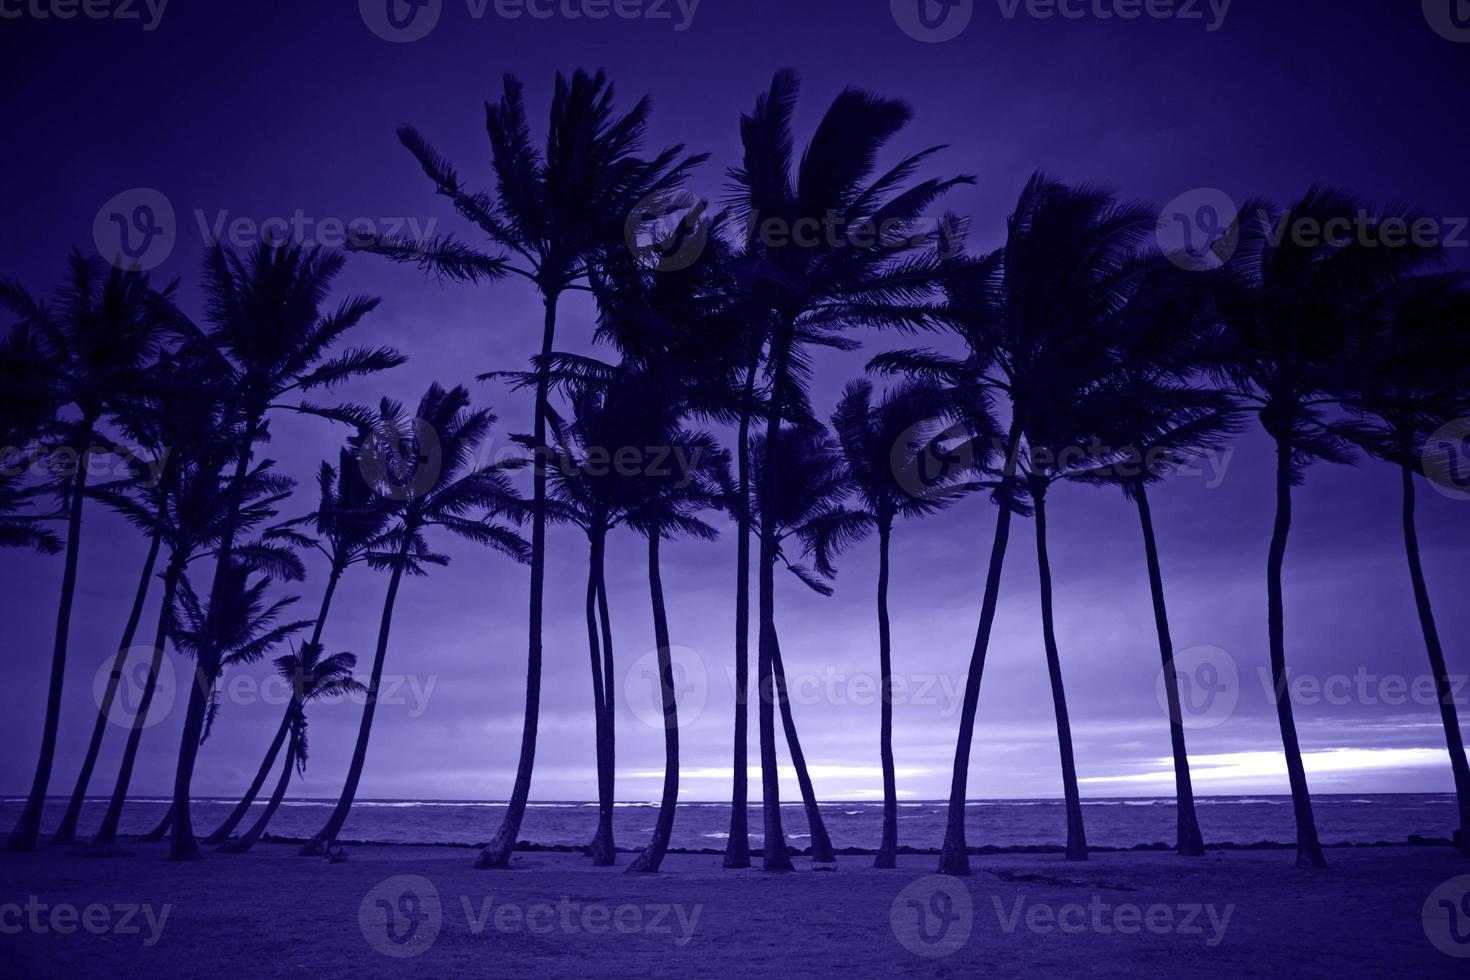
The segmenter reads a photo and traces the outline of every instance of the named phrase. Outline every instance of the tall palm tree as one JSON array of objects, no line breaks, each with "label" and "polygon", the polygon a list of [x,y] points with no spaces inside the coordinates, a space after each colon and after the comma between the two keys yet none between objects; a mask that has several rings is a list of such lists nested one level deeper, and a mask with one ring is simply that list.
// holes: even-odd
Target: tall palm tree
[{"label": "tall palm tree", "polygon": [[304,775],[308,754],[306,707],[314,701],[348,694],[365,693],[367,689],[351,675],[357,659],[352,653],[343,652],[322,657],[320,643],[304,643],[301,648],[275,659],[277,674],[291,685],[294,711],[290,712],[290,741],[280,777],[262,814],[246,833],[237,840],[221,844],[218,850],[231,853],[242,853],[249,850],[264,832],[284,797],[293,769]]},{"label": "tall palm tree", "polygon": [[[721,486],[728,481],[728,456],[707,433],[682,429],[679,421],[685,410],[681,397],[682,382],[674,371],[651,375],[632,374],[616,395],[623,418],[632,423],[625,431],[628,440],[621,444],[641,454],[632,482],[627,524],[648,539],[648,573],[660,683],[660,694],[665,741],[665,772],[658,815],[650,842],[628,868],[628,872],[657,873],[668,848],[676,811],[679,780],[679,726],[671,643],[661,571],[660,550],[663,539],[682,535],[712,541],[718,533],[698,516],[701,512],[721,505],[723,498]],[[678,457],[689,462],[685,467],[659,466],[656,461],[666,447],[679,450]]]},{"label": "tall palm tree", "polygon": [[1464,358],[1466,324],[1470,322],[1470,285],[1462,274],[1419,274],[1387,287],[1376,305],[1375,328],[1365,340],[1347,406],[1357,420],[1342,433],[1374,457],[1399,468],[1402,502],[1402,529],[1412,590],[1436,689],[1457,798],[1459,825],[1452,837],[1461,852],[1470,856],[1470,773],[1451,681],[1422,563],[1416,523],[1416,475],[1439,476],[1451,472],[1444,446],[1432,444],[1433,434],[1470,410],[1470,374]]},{"label": "tall palm tree", "polygon": [[[677,188],[704,156],[683,157],[683,146],[668,147],[650,160],[639,156],[652,105],[645,96],[625,115],[613,110],[614,89],[604,73],[577,70],[570,79],[557,72],[544,151],[533,145],[520,80],[507,74],[499,101],[485,105],[496,196],[466,189],[455,169],[411,126],[398,130],[399,139],[418,161],[438,193],[450,199],[459,214],[483,232],[500,255],[489,255],[451,237],[422,240],[380,239],[358,244],[366,250],[415,264],[439,276],[472,284],[513,274],[532,282],[540,294],[544,310],[540,364],[554,352],[558,301],[564,292],[584,288],[589,264],[597,253],[620,246],[629,217],[642,199]],[[498,833],[477,859],[480,867],[508,867],[529,796],[539,714],[547,493],[546,476],[540,469],[534,474],[526,707],[520,755],[509,805]],[[536,386],[533,440],[538,452],[546,445],[550,379],[544,373]]]},{"label": "tall palm tree", "polygon": [[421,399],[414,416],[406,416],[401,404],[384,398],[375,416],[353,440],[354,448],[375,491],[389,500],[394,520],[367,559],[371,566],[390,573],[363,713],[349,769],[339,801],[322,829],[303,846],[301,854],[323,853],[332,846],[352,806],[364,766],[387,652],[393,612],[403,574],[426,576],[428,567],[448,564],[447,556],[431,551],[425,533],[435,527],[524,561],[529,551],[520,535],[496,520],[502,516],[523,517],[525,512],[507,477],[510,464],[474,465],[475,453],[496,419],[488,410],[469,411],[469,395],[462,386],[447,390],[433,383]]},{"label": "tall palm tree", "polygon": [[[1049,433],[1041,411],[1059,399],[1071,403],[1088,378],[1096,377],[1118,309],[1131,296],[1136,283],[1128,274],[1141,241],[1153,228],[1147,209],[1117,204],[1109,193],[1092,187],[1070,187],[1038,172],[1028,180],[1007,223],[1007,241],[1000,249],[979,258],[957,256],[949,261],[945,284],[949,301],[945,319],[966,343],[966,356],[953,357],[922,349],[882,354],[871,362],[879,370],[906,373],[920,382],[942,387],[967,416],[974,416],[994,394],[1009,401],[1010,417],[999,450],[1004,460],[993,496],[998,508],[979,623],[966,679],[939,872],[958,876],[971,873],[964,816],[975,719],[1013,515],[1028,513],[1028,480],[1020,467],[1029,434]],[[1067,725],[1054,644],[1047,642],[1048,663],[1065,773]],[[1075,856],[1080,842],[1068,821]]]},{"label": "tall palm tree", "polygon": [[[760,435],[753,437],[751,449],[755,492],[749,504],[756,529],[763,533],[770,526],[777,546],[772,559],[782,564],[804,584],[821,595],[833,594],[827,581],[836,574],[830,558],[867,529],[865,516],[841,504],[854,488],[838,448],[818,425],[782,428],[774,445]],[[779,711],[810,827],[814,862],[833,863],[836,856],[823,820],[794,721],[779,644],[773,620],[773,696]],[[791,557],[784,546],[789,539],[795,539],[815,561],[812,569]]]},{"label": "tall palm tree", "polygon": [[[54,638],[48,696],[36,773],[22,813],[6,844],[6,850],[23,851],[35,848],[55,754],[71,617],[80,555],[81,529],[90,457],[107,451],[108,444],[98,428],[121,394],[136,387],[139,373],[157,354],[166,329],[157,307],[168,298],[151,287],[147,275],[136,270],[123,271],[94,256],[71,253],[68,276],[49,304],[32,296],[19,283],[0,281],[0,307],[17,316],[29,338],[24,349],[40,358],[34,372],[48,378],[56,402],[73,413],[55,424],[52,451],[61,450],[69,461],[55,471],[55,491],[67,514],[65,556]],[[36,540],[28,530],[20,540]]]},{"label": "tall palm tree", "polygon": [[1367,209],[1350,194],[1315,186],[1286,213],[1261,200],[1246,203],[1232,230],[1239,238],[1234,252],[1217,272],[1216,291],[1224,345],[1218,372],[1232,383],[1243,405],[1255,414],[1276,447],[1275,501],[1276,513],[1267,560],[1268,635],[1273,686],[1297,828],[1297,867],[1322,869],[1326,864],[1317,832],[1292,709],[1286,662],[1282,573],[1292,517],[1292,488],[1304,481],[1306,468],[1313,461],[1351,462],[1354,449],[1329,414],[1350,394],[1353,339],[1372,319],[1372,304],[1383,288],[1423,261],[1424,250],[1412,245],[1372,248],[1374,229],[1341,241],[1302,233],[1303,228],[1355,227]]},{"label": "tall palm tree", "polygon": [[971,486],[954,479],[959,474],[947,474],[930,486],[916,486],[905,477],[945,454],[952,408],[937,390],[908,382],[894,387],[874,406],[872,383],[862,380],[849,382],[832,417],[832,428],[839,439],[847,472],[860,507],[818,529],[824,559],[876,529],[879,547],[877,606],[881,692],[879,744],[884,796],[883,827],[874,867],[888,869],[896,867],[897,837],[897,788],[892,740],[893,722],[893,692],[889,606],[890,546],[895,520],[930,516],[954,501]]},{"label": "tall palm tree", "polygon": [[[344,262],[341,255],[266,241],[243,258],[216,243],[205,254],[204,285],[207,298],[207,332],[176,316],[189,335],[216,350],[219,368],[229,378],[230,418],[240,432],[234,451],[233,491],[243,488],[255,445],[268,436],[267,414],[293,393],[320,389],[396,366],[404,358],[392,349],[350,349],[330,359],[326,352],[379,304],[374,298],[350,297],[329,313],[321,309]],[[170,856],[174,861],[200,858],[189,807],[190,785],[208,709],[206,680],[219,671],[219,652],[210,647],[213,628],[204,630],[205,643],[196,659],[196,681],[191,686],[174,785]],[[232,566],[239,501],[234,497],[228,500],[210,596],[211,608],[226,595],[223,586]]]},{"label": "tall palm tree", "polygon": [[[194,561],[217,556],[234,505],[233,532],[246,533],[275,515],[275,507],[289,495],[290,482],[270,472],[269,463],[259,464],[246,474],[245,485],[237,492],[220,472],[230,465],[234,441],[189,442],[188,428],[192,421],[178,429],[182,438],[173,448],[176,465],[168,469],[158,528],[171,554],[162,576],[162,596],[143,689],[135,709],[110,801],[91,845],[108,854],[115,839],[144,730],[149,726],[149,716],[166,647],[171,640],[178,647],[179,595],[187,569]],[[234,578],[249,570],[270,571],[286,580],[298,580],[303,572],[293,555],[263,542],[242,545],[233,552]],[[180,423],[182,415],[159,416],[166,423]],[[218,437],[220,429],[204,425],[210,437]],[[169,815],[164,822],[165,830],[172,820]]]},{"label": "tall palm tree", "polygon": [[[799,164],[793,166],[794,135],[790,124],[799,85],[795,72],[782,69],[741,124],[743,163],[731,172],[733,213],[745,223],[746,239],[739,244],[759,271],[749,284],[749,308],[762,310],[770,329],[765,368],[770,382],[764,434],[769,445],[778,441],[782,420],[794,418],[807,370],[807,352],[813,345],[848,346],[842,330],[860,326],[911,328],[926,326],[932,313],[926,300],[938,270],[930,237],[912,230],[901,236],[871,235],[871,229],[906,226],[922,216],[944,192],[970,178],[912,181],[913,174],[938,148],[907,156],[886,172],[875,171],[878,154],[912,116],[905,104],[852,89],[843,90],[830,105]],[[775,529],[771,524],[761,534],[758,567],[760,734],[763,779],[764,867],[768,870],[791,869],[780,818],[774,727],[775,653],[774,611]],[[835,228],[843,235],[794,236],[796,228]],[[859,246],[851,232],[862,230],[866,240]],[[773,225],[787,234],[770,234]]]},{"label": "tall palm tree", "polygon": [[[392,516],[384,498],[376,494],[361,474],[359,463],[343,448],[336,469],[323,461],[318,476],[319,499],[316,511],[304,519],[266,532],[265,539],[289,541],[301,548],[318,550],[328,561],[328,576],[310,638],[294,658],[299,663],[328,665],[336,662],[331,657],[323,659],[323,630],[338,583],[351,566],[369,560]],[[280,725],[249,788],[228,817],[204,842],[218,844],[227,840],[251,807],[305,703],[294,695],[287,703]],[[296,528],[303,523],[311,523],[316,536],[305,535]],[[296,754],[297,764],[304,766],[305,756],[303,751]]]}]

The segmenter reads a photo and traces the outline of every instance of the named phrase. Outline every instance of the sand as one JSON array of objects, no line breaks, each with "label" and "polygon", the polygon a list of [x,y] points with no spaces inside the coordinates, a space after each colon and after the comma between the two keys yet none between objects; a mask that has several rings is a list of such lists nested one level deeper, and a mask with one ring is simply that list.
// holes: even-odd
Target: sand
[{"label": "sand", "polygon": [[856,976],[984,977],[1013,976],[1317,977],[1470,975],[1470,959],[1454,959],[1431,942],[1470,955],[1451,938],[1447,911],[1425,923],[1423,910],[1436,886],[1470,872],[1470,863],[1439,847],[1329,848],[1327,872],[1297,871],[1288,851],[1229,851],[1191,860],[1156,852],[1104,853],[1085,863],[1068,863],[1054,855],[977,855],[969,880],[931,877],[934,857],[904,856],[898,871],[874,871],[865,857],[842,857],[834,871],[814,871],[805,859],[788,875],[722,870],[713,855],[670,855],[661,874],[643,877],[592,867],[579,855],[537,852],[518,855],[511,871],[475,871],[472,850],[446,847],[355,846],[343,863],[297,857],[291,845],[264,843],[247,855],[210,854],[198,863],[167,863],[163,845],[129,844],[134,856],[99,860],[60,849],[0,857],[0,975],[12,977],[438,976],[551,977]]}]

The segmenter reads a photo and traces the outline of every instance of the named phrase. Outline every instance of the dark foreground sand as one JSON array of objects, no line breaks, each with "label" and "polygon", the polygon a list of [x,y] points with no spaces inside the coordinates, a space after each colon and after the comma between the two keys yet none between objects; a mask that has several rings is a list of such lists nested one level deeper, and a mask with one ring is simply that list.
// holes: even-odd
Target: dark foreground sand
[{"label": "dark foreground sand", "polygon": [[[168,863],[162,845],[132,845],[134,857],[95,860],[59,850],[0,856],[0,977],[438,976],[544,977],[927,976],[966,978],[1009,976],[1251,977],[1470,976],[1470,959],[1452,958],[1433,943],[1470,955],[1470,921],[1441,910],[1435,888],[1470,871],[1470,864],[1439,848],[1329,849],[1329,871],[1296,871],[1288,851],[1233,851],[1187,861],[1166,853],[1105,853],[1082,865],[1051,855],[976,856],[974,876],[964,882],[930,876],[935,858],[908,856],[897,871],[874,872],[867,857],[844,857],[833,872],[814,872],[803,859],[791,875],[722,871],[718,856],[672,855],[655,877],[591,868],[580,855],[522,854],[511,871],[476,871],[470,849],[358,845],[344,863],[297,857],[291,845],[265,843],[246,856],[215,854],[191,864]],[[1438,911],[1425,925],[1425,904]]]}]

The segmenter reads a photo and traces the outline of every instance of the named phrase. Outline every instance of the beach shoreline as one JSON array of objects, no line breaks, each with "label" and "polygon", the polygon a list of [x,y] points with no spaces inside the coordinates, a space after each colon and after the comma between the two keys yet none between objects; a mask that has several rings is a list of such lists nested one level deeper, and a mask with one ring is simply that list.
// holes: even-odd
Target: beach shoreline
[{"label": "beach shoreline", "polygon": [[[536,848],[521,849],[507,872],[476,870],[468,847],[349,844],[345,861],[299,857],[287,842],[263,842],[246,855],[215,854],[186,864],[166,861],[167,844],[129,841],[130,857],[96,861],[66,847],[0,856],[0,937],[10,975],[32,977],[395,976],[410,970],[440,976],[483,975],[687,977],[775,973],[791,976],[853,975],[1004,976],[1026,971],[1112,976],[1166,971],[1172,976],[1461,976],[1465,965],[1434,945],[1444,924],[1424,918],[1434,890],[1470,869],[1447,848],[1405,845],[1329,849],[1327,871],[1302,871],[1279,849],[1214,850],[1202,859],[1150,851],[1099,852],[1088,862],[1067,862],[1050,853],[976,854],[969,879],[936,877],[932,855],[902,854],[897,871],[876,871],[863,856],[842,855],[829,871],[800,858],[793,873],[723,869],[713,854],[671,854],[658,875],[625,874],[627,856],[613,868],[594,868],[583,856]],[[117,926],[128,907],[130,931]]]}]

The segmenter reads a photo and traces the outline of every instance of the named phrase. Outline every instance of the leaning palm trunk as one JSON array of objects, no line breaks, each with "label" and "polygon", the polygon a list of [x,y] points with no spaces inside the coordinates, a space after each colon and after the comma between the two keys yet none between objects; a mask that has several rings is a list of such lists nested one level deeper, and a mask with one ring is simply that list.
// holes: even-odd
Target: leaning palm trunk
[{"label": "leaning palm trunk", "polygon": [[601,579],[604,562],[605,534],[595,530],[591,536],[591,542],[585,611],[588,631],[594,703],[595,743],[598,774],[598,826],[588,852],[596,866],[610,866],[617,860],[612,826],[614,784],[613,761],[611,751],[612,729],[612,703],[605,698],[607,687],[604,678],[602,640],[599,624],[599,601],[601,597]]},{"label": "leaning palm trunk", "polygon": [[1470,772],[1454,699],[1454,687],[1449,676],[1429,596],[1427,584],[1422,566],[1415,522],[1415,491],[1412,468],[1401,466],[1403,494],[1403,525],[1408,563],[1416,605],[1437,690],[1439,706],[1452,768],[1458,804],[1459,826],[1454,833],[1454,844],[1462,853],[1470,857]]},{"label": "leaning palm trunk", "polygon": [[1197,818],[1187,753],[1180,696],[1171,633],[1168,621],[1162,579],[1161,568],[1150,508],[1144,483],[1138,480],[1132,488],[1140,516],[1150,588],[1162,663],[1162,672],[1169,714],[1172,754],[1175,773],[1177,821],[1176,850],[1182,856],[1204,856],[1205,848]]},{"label": "leaning palm trunk", "polygon": [[1035,525],[1043,635],[1059,745],[1067,820],[1066,860],[1086,860],[1088,856],[1073,749],[1069,717],[1060,665],[1058,646],[1056,639],[1053,606],[1053,587],[1048,556],[1044,490],[1033,489]]},{"label": "leaning palm trunk", "polygon": [[[758,646],[758,719],[762,777],[762,805],[764,838],[762,852],[764,871],[793,870],[786,843],[780,815],[779,775],[775,736],[776,685],[773,667],[777,642],[774,619],[774,576],[779,544],[776,523],[770,520],[761,520],[758,565],[758,605],[759,623]],[[766,427],[766,447],[775,446],[779,440],[782,403],[785,388],[789,341],[780,343],[772,339],[772,389]],[[777,477],[766,466],[758,492],[765,499],[772,497],[770,483]]]},{"label": "leaning palm trunk", "polygon": [[733,748],[733,776],[730,826],[723,866],[732,869],[750,867],[748,820],[748,711],[749,665],[749,619],[750,607],[749,582],[751,522],[749,512],[750,482],[749,434],[756,365],[752,363],[747,374],[737,432],[737,570],[735,624],[735,691],[736,697]]},{"label": "leaning palm trunk", "polygon": [[[220,844],[227,840],[248,812],[264,784],[287,737],[298,706],[294,693],[286,707],[282,720],[263,760],[247,791],[223,823],[202,841],[206,844]],[[321,607],[314,626],[310,642],[315,647],[319,647],[326,619],[336,587],[342,573],[335,566],[331,571],[325,588]]]},{"label": "leaning palm trunk", "polygon": [[155,533],[152,537],[132,607],[99,705],[99,709],[82,767],[62,821],[52,839],[52,844],[69,844],[74,842],[81,811],[95,767],[128,654],[141,620],[153,572],[161,545],[161,534]]},{"label": "leaning palm trunk", "polygon": [[812,840],[812,860],[818,863],[834,863],[836,859],[828,832],[825,827],[796,727],[790,701],[778,637],[773,630],[772,658],[776,695],[780,709],[784,731],[807,817]]},{"label": "leaning palm trunk", "polygon": [[979,693],[992,629],[998,606],[998,595],[1013,510],[1011,492],[1016,470],[1016,453],[1019,443],[1019,422],[1013,421],[1007,440],[1003,483],[983,597],[981,614],[965,684],[947,815],[946,832],[938,868],[939,873],[961,876],[970,875],[970,868],[965,823],[968,772]]},{"label": "leaning palm trunk", "polygon": [[476,866],[482,868],[507,868],[516,844],[529,796],[536,746],[542,661],[542,623],[545,568],[547,477],[544,449],[547,441],[547,420],[549,397],[549,360],[553,351],[558,293],[549,290],[544,297],[545,308],[541,360],[537,363],[533,442],[537,459],[533,471],[533,522],[531,546],[527,676],[523,730],[516,775],[506,813],[494,839],[479,854]]},{"label": "leaning palm trunk", "polygon": [[[164,653],[164,647],[172,627],[173,605],[178,583],[183,571],[183,563],[174,556],[165,572],[162,598],[149,666],[140,700],[129,733],[119,767],[117,780],[100,828],[92,840],[94,845],[108,846],[114,843],[136,761],[139,746],[156,688],[156,681]],[[144,838],[161,839],[170,824],[172,812],[171,807],[159,828]]]},{"label": "leaning palm trunk", "polygon": [[1291,521],[1291,447],[1277,440],[1276,513],[1268,559],[1268,627],[1273,690],[1287,767],[1297,831],[1297,867],[1302,868],[1326,868],[1326,863],[1318,837],[1300,748],[1294,722],[1285,658],[1282,570]]},{"label": "leaning palm trunk", "polygon": [[174,784],[172,812],[170,860],[194,860],[202,856],[193,831],[190,808],[191,781],[207,713],[209,696],[220,668],[221,654],[214,635],[222,596],[233,559],[234,539],[238,526],[241,501],[253,446],[259,432],[259,420],[252,418],[247,425],[238,449],[233,480],[229,486],[225,516],[222,525],[209,601],[202,633],[203,641],[197,654],[193,684],[189,685],[189,697]]},{"label": "leaning palm trunk", "polygon": [[154,842],[162,840],[168,833],[172,825],[173,817],[173,807],[171,803],[156,826],[139,837],[139,841]]},{"label": "leaning palm trunk", "polygon": [[246,833],[236,840],[221,844],[216,850],[227,853],[243,853],[249,850],[260,838],[283,799],[296,763],[296,750],[294,744],[288,748],[281,774],[274,790],[262,814]]},{"label": "leaning palm trunk", "polygon": [[661,698],[665,738],[666,766],[659,811],[653,835],[647,847],[628,867],[629,872],[657,872],[668,848],[676,811],[679,780],[679,744],[678,717],[667,616],[661,579],[659,554],[660,528],[656,525],[649,529],[649,577],[659,668]]},{"label": "leaning palm trunk", "polygon": [[394,607],[404,567],[408,559],[408,550],[414,536],[413,528],[406,528],[403,533],[404,541],[392,570],[383,609],[373,664],[358,734],[345,783],[339,801],[322,829],[301,847],[300,854],[305,855],[324,853],[335,843],[354,800],[364,765],[384,667]]},{"label": "leaning palm trunk", "polygon": [[69,628],[79,561],[81,523],[87,473],[87,456],[92,445],[93,419],[84,420],[77,466],[70,491],[67,538],[62,585],[57,616],[52,660],[41,747],[33,782],[19,821],[7,840],[6,851],[27,851],[35,848],[40,831],[41,821],[54,760],[65,671]]},{"label": "leaning palm trunk", "polygon": [[891,524],[882,520],[879,524],[879,568],[877,590],[877,605],[881,686],[880,725],[880,753],[884,798],[882,835],[874,866],[881,869],[896,868],[897,840],[897,807],[895,766],[892,742],[893,716],[893,685],[891,661],[891,644],[888,593],[890,571],[889,560]]}]

